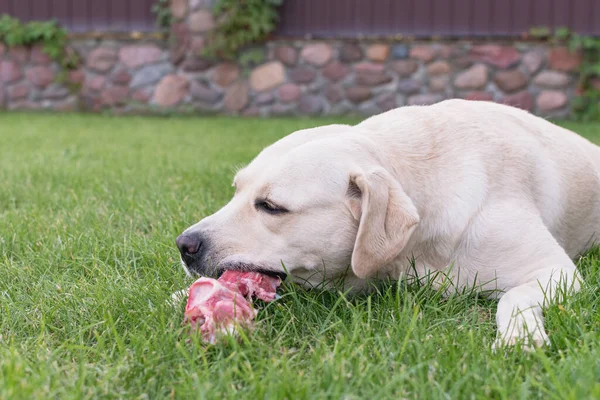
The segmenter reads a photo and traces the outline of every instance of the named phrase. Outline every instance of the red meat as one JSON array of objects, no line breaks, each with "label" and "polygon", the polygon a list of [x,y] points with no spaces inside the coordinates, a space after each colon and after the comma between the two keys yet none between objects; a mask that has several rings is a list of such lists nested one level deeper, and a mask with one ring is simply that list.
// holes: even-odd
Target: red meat
[{"label": "red meat", "polygon": [[203,277],[194,282],[189,289],[189,295],[185,311],[185,321],[199,328],[205,341],[215,344],[217,332],[233,333],[237,325],[244,327],[251,327],[256,313],[250,302],[252,295],[264,301],[269,302],[275,298],[277,288],[281,283],[280,279],[254,272],[248,272],[226,271],[218,280]]},{"label": "red meat", "polygon": [[281,280],[278,278],[269,276],[255,272],[247,272],[227,271],[219,278],[219,282],[233,290],[237,290],[244,296],[247,298],[254,296],[264,301],[269,302],[275,299],[277,287],[281,284]]}]

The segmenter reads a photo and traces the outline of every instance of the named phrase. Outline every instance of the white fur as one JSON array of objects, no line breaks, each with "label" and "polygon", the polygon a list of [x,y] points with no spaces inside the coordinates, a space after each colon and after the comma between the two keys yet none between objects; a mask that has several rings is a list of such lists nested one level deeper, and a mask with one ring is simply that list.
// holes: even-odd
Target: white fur
[{"label": "white fur", "polygon": [[[295,281],[309,286],[340,278],[357,290],[366,286],[367,278],[387,276],[398,279],[414,273],[410,262],[414,258],[417,276],[440,271],[450,277],[455,288],[477,285],[482,290],[498,290],[498,344],[512,344],[525,339],[528,344],[542,344],[548,340],[543,326],[542,307],[556,295],[558,284],[577,290],[576,268],[572,260],[593,245],[600,222],[600,149],[574,133],[518,109],[493,103],[450,100],[430,106],[415,106],[399,108],[367,119],[356,126],[332,125],[294,132],[265,149],[235,177],[236,194],[227,206],[188,229],[187,233],[202,232],[212,243],[210,258],[225,267],[236,260],[281,272],[283,263]],[[265,197],[291,211],[284,215],[270,215],[254,208],[255,199]],[[349,187],[361,189],[357,195],[348,194]]]}]

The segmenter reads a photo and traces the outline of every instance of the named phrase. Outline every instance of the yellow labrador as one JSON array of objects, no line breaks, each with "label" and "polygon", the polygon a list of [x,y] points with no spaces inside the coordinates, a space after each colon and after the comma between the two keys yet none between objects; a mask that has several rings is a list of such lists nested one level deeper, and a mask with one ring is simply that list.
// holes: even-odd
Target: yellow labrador
[{"label": "yellow labrador", "polygon": [[573,260],[593,245],[600,222],[600,149],[578,135],[519,109],[493,103],[450,100],[430,106],[401,107],[370,118],[354,126],[330,125],[295,132],[268,147],[234,177],[235,195],[225,207],[184,231],[177,241],[186,269],[200,275],[216,275],[226,269],[251,270],[284,276],[287,271],[295,282],[308,286],[341,279],[356,290],[364,288],[369,278],[386,276],[395,279],[441,271],[456,289],[476,285],[482,290],[495,290],[500,299],[497,312],[498,344],[513,344],[523,339],[530,344],[543,344],[548,340],[543,325],[542,308],[559,287],[578,288],[577,272]]}]

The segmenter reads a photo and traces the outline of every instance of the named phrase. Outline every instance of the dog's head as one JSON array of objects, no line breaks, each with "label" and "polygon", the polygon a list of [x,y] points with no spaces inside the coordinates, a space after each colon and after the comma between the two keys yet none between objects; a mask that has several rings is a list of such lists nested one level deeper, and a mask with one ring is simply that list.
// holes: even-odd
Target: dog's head
[{"label": "dog's head", "polygon": [[382,167],[378,154],[362,136],[353,133],[353,128],[341,125],[333,125],[295,132],[262,151],[248,166],[238,172],[234,179],[235,194],[229,203],[217,212],[185,230],[177,240],[183,261],[188,270],[196,274],[214,276],[225,270],[257,271],[283,277],[289,273],[295,281],[312,286],[348,275],[347,278],[365,278],[371,276],[397,256],[406,244],[419,220],[415,207],[394,178]]}]

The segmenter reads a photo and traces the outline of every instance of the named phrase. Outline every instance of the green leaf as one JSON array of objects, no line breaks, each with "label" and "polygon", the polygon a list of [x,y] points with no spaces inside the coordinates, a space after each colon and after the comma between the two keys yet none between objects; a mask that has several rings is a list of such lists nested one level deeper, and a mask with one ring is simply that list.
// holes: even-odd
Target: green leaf
[{"label": "green leaf", "polygon": [[238,50],[248,44],[262,40],[275,29],[279,14],[276,8],[283,4],[283,0],[217,0],[213,6],[213,11],[219,18],[219,23],[210,36],[208,47],[205,52],[209,54],[220,54],[226,57],[233,57]]},{"label": "green leaf", "polygon": [[555,31],[555,36],[557,39],[564,40],[568,38],[569,37],[571,33],[568,27],[557,27]]},{"label": "green leaf", "polygon": [[530,28],[530,35],[537,38],[546,37],[550,35],[550,29],[542,26],[543,27],[534,27]]}]

